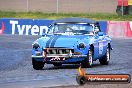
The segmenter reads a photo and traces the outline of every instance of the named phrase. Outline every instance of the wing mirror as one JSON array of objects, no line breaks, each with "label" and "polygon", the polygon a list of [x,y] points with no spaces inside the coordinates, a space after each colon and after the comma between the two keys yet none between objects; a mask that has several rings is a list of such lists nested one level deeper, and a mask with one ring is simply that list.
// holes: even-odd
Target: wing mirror
[{"label": "wing mirror", "polygon": [[46,35],[46,33],[42,33],[42,36],[45,37]]},{"label": "wing mirror", "polygon": [[103,36],[105,34],[102,32],[98,32],[99,37],[100,36]]},{"label": "wing mirror", "polygon": [[42,35],[44,38],[46,36],[49,29],[50,29],[54,26],[51,24],[48,26],[48,30],[44,32],[43,31]]}]

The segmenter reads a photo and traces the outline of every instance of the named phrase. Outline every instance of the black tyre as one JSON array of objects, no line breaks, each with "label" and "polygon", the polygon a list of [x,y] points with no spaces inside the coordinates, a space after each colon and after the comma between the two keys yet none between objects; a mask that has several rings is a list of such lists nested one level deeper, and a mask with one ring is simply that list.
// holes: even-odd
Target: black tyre
[{"label": "black tyre", "polygon": [[40,61],[35,61],[37,60],[32,59],[32,64],[34,69],[37,70],[41,70],[44,66],[44,62]]},{"label": "black tyre", "polygon": [[132,5],[129,5],[128,8],[128,14],[131,15],[132,15]]},{"label": "black tyre", "polygon": [[93,61],[93,50],[94,49],[90,48],[87,55],[87,59],[86,57],[85,59],[81,64],[83,68],[88,68],[92,67]]},{"label": "black tyre", "polygon": [[106,52],[105,56],[100,59],[99,60],[100,64],[104,65],[108,65],[109,64],[110,56],[110,48],[108,47],[106,51]]},{"label": "black tyre", "polygon": [[[118,15],[122,15],[122,6],[117,6],[116,12]],[[123,15],[127,15],[128,13],[128,6],[123,6]]]},{"label": "black tyre", "polygon": [[76,76],[76,80],[79,85],[84,85],[86,82],[87,81],[85,77],[83,76]]},{"label": "black tyre", "polygon": [[121,6],[117,6],[116,12],[118,15],[122,15],[122,13]]},{"label": "black tyre", "polygon": [[58,63],[57,63],[52,64],[56,67],[62,66],[62,64]]}]

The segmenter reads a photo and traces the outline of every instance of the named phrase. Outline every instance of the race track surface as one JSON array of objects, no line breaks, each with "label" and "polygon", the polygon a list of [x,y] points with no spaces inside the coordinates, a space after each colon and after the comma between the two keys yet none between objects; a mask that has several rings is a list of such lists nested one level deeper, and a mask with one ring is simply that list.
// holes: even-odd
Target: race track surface
[{"label": "race track surface", "polygon": [[[51,64],[45,64],[45,68],[44,66],[43,70],[35,70],[32,68],[31,59],[31,51],[32,45],[31,47],[32,42],[41,36],[28,36],[8,35],[1,35],[0,38],[0,88],[33,88],[61,86],[67,86],[74,85],[71,87],[76,88],[76,87],[80,88],[84,88],[82,87],[77,86],[76,80],[77,68],[80,66],[78,65],[64,65],[61,67],[55,67]],[[88,73],[93,73],[108,74],[113,73],[115,74],[124,73],[132,75],[132,39],[112,39],[113,43],[113,47],[114,49],[111,53],[111,57],[110,64],[108,65],[100,65],[98,61],[94,62],[93,68],[87,68],[86,71]],[[92,88],[97,88],[101,87],[102,88],[111,86],[115,87],[119,87],[123,88],[127,87],[132,88],[132,85],[130,85],[131,83],[130,84],[118,85],[105,84],[91,85],[87,85]],[[87,88],[86,86],[85,84],[85,88]]]}]

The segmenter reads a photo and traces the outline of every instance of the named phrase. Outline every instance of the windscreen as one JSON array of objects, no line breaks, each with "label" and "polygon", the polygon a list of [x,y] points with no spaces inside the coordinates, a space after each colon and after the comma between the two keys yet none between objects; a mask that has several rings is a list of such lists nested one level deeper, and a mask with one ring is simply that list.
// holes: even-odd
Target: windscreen
[{"label": "windscreen", "polygon": [[51,28],[50,28],[48,33],[51,34],[66,34],[64,35],[69,34],[77,35],[88,34],[92,34],[93,32],[93,26],[89,24],[75,23],[77,24],[69,23],[60,23],[55,25]]}]

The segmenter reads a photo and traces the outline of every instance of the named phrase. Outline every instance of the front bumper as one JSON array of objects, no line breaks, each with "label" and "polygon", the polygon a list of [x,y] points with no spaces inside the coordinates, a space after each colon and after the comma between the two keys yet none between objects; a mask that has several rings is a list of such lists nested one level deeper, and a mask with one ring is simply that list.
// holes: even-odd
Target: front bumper
[{"label": "front bumper", "polygon": [[[70,55],[72,56],[66,55],[47,55],[46,58],[51,58],[58,57],[71,58],[86,58],[88,56],[86,55]],[[41,56],[32,55],[31,57],[34,58],[43,58],[45,57],[41,55]]]},{"label": "front bumper", "polygon": [[71,55],[73,56],[65,55],[56,55],[52,56],[54,55],[48,56],[47,55],[45,59],[43,56],[36,56],[32,55],[32,59],[35,59],[37,61],[42,61],[48,64],[58,63],[67,64],[74,64],[82,62],[87,56],[88,55]]}]

